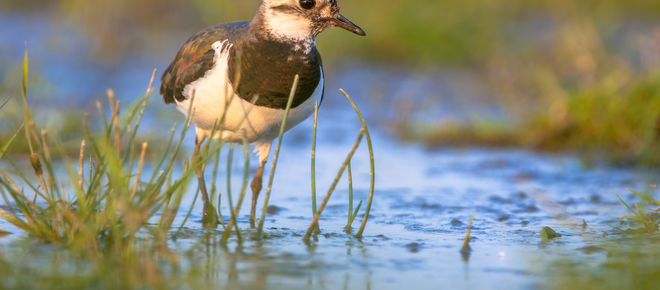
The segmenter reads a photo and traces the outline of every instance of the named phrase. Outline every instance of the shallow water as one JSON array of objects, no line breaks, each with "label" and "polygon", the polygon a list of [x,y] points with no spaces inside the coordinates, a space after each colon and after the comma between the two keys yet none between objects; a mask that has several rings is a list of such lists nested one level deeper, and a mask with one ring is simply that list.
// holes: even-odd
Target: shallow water
[{"label": "shallow water", "polygon": [[[417,289],[531,288],[548,287],[547,269],[560,259],[573,256],[586,264],[599,266],[608,254],[604,251],[589,251],[597,237],[619,225],[618,217],[628,214],[617,198],[617,193],[627,200],[637,200],[626,188],[643,190],[657,181],[658,173],[598,166],[586,168],[577,156],[534,153],[520,150],[495,150],[484,148],[444,148],[430,151],[419,145],[402,143],[390,137],[380,117],[396,118],[401,104],[407,101],[426,108],[418,117],[451,115],[458,108],[497,114],[495,110],[472,104],[460,88],[472,86],[449,81],[457,78],[468,79],[460,72],[437,72],[423,79],[417,73],[364,65],[361,70],[349,65],[345,72],[335,73],[320,114],[317,156],[317,187],[320,201],[360,129],[348,104],[336,91],[341,86],[351,93],[373,123],[377,173],[374,207],[363,240],[358,240],[345,233],[348,188],[345,179],[340,183],[320,221],[322,232],[310,247],[301,240],[311,220],[309,152],[310,148],[311,124],[309,120],[286,134],[275,180],[271,203],[273,211],[266,219],[267,240],[261,243],[248,241],[239,246],[232,240],[228,249],[217,245],[218,232],[206,233],[201,226],[201,204],[197,204],[186,226],[186,235],[171,242],[171,247],[181,255],[192,250],[193,261],[204,265],[205,277],[229,288],[238,287],[280,289],[326,288]],[[89,94],[101,96],[107,85],[113,87],[126,100],[142,91],[154,62],[163,65],[164,61],[138,56],[102,73],[88,66],[67,67],[77,56],[75,50],[56,58],[49,57],[47,46],[41,42],[47,33],[38,23],[4,15],[0,19],[0,35],[9,40],[31,34],[31,50],[47,83],[57,84],[52,97],[54,103],[60,103],[55,96],[66,95],[73,100],[95,100]],[[40,245],[24,250],[24,234],[1,219],[0,228],[14,233],[0,237],[0,252],[17,261],[54,254],[62,249]],[[368,156],[364,143],[353,160],[356,206],[358,200],[366,200],[369,186]],[[147,129],[156,130],[169,129],[171,118],[180,118],[173,108],[165,108],[155,96],[146,115]],[[549,225],[564,236],[547,244],[540,241],[539,229]],[[471,214],[474,218],[470,255],[463,255],[460,251]],[[175,223],[181,223],[195,195],[192,191],[187,196]],[[233,171],[233,193],[237,193],[241,171],[237,157]],[[246,202],[239,218],[241,228],[247,229],[248,206]],[[11,30],[2,21],[26,24],[21,32]],[[449,100],[440,106],[425,106],[422,100],[434,99]],[[19,55],[20,49],[4,48],[10,55]],[[473,95],[481,95],[483,91],[473,87]],[[221,194],[227,185],[219,181]],[[74,32],[68,41],[78,41]],[[221,209],[227,221],[227,208]]]},{"label": "shallow water", "polygon": [[[563,155],[548,155],[517,150],[457,149],[426,150],[418,146],[401,144],[380,133],[374,135],[377,170],[377,191],[371,218],[363,239],[359,241],[343,232],[346,221],[347,187],[345,180],[338,187],[321,219],[322,234],[309,247],[301,240],[311,220],[309,169],[309,140],[303,137],[312,129],[307,122],[286,135],[273,189],[271,205],[277,208],[266,219],[266,230],[270,237],[263,243],[248,241],[237,248],[233,239],[228,249],[218,246],[219,234],[211,233],[200,243],[205,231],[201,227],[201,207],[198,203],[186,227],[188,234],[172,242],[171,247],[182,253],[192,248],[207,271],[210,279],[222,285],[283,289],[322,288],[334,289],[341,288],[399,289],[413,285],[417,289],[460,288],[535,288],[544,283],[544,267],[554,259],[537,259],[546,255],[585,255],[584,262],[597,261],[605,252],[584,254],[582,249],[592,245],[593,236],[612,229],[625,209],[617,200],[616,193],[630,200],[625,188],[644,188],[649,181],[643,172],[601,167],[585,169],[576,158]],[[337,124],[334,118],[351,119],[350,112],[331,108],[322,112],[319,122],[318,171],[318,192],[322,197],[340,164],[340,157],[346,154],[358,129],[356,120]],[[365,200],[369,185],[368,156],[363,145],[353,162],[356,200]],[[0,238],[3,251],[11,252],[22,235],[4,221],[0,221],[0,228],[17,233]],[[542,243],[538,231],[544,226],[550,226],[565,236],[549,244]],[[460,252],[468,221],[474,213],[470,255],[464,257]],[[194,195],[189,193],[175,224],[181,223]],[[234,168],[234,196],[238,190],[240,172],[238,156]],[[245,205],[239,218],[241,227],[246,229],[249,209]],[[342,140],[334,137],[333,130],[348,136]],[[218,186],[223,193],[226,184],[221,181]],[[583,219],[588,225],[586,229],[581,227]]]}]

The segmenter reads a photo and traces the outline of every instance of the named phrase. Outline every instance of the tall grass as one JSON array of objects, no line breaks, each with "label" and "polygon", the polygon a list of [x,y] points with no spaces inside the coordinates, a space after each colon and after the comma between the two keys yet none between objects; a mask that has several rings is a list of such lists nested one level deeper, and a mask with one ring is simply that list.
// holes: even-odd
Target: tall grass
[{"label": "tall grass", "polygon": [[[9,206],[7,210],[0,210],[3,218],[22,230],[43,240],[63,244],[99,255],[107,249],[125,249],[134,243],[140,233],[146,229],[156,237],[164,237],[171,226],[190,179],[190,169],[184,170],[180,178],[172,183],[167,182],[175,172],[175,165],[189,121],[185,125],[176,143],[173,129],[164,159],[153,168],[154,174],[148,179],[143,179],[144,159],[149,144],[134,145],[142,114],[152,91],[154,73],[147,91],[134,108],[126,114],[126,118],[120,122],[120,103],[114,100],[113,94],[109,93],[111,115],[102,125],[101,133],[93,134],[88,126],[84,133],[84,139],[81,143],[79,161],[75,162],[63,156],[57,136],[50,138],[45,131],[39,132],[37,125],[31,122],[27,101],[27,85],[24,81],[25,128],[26,137],[33,146],[30,160],[34,175],[39,180],[36,185],[27,172],[23,172],[10,155],[4,157],[13,170],[11,174],[0,168],[0,192],[5,203]],[[68,172],[68,180],[63,180],[61,172]],[[19,185],[24,185],[31,190],[30,194]],[[134,156],[139,156],[139,162],[135,164]]]}]

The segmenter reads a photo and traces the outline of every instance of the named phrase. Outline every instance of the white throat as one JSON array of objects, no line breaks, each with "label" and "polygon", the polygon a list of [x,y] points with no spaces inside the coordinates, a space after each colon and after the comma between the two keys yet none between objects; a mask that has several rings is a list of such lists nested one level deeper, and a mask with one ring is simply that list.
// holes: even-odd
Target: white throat
[{"label": "white throat", "polygon": [[273,11],[272,9],[266,8],[264,15],[264,23],[265,29],[269,30],[274,35],[277,37],[293,41],[312,44],[314,40],[314,37],[311,29],[312,25],[311,21],[303,17],[282,12]]}]

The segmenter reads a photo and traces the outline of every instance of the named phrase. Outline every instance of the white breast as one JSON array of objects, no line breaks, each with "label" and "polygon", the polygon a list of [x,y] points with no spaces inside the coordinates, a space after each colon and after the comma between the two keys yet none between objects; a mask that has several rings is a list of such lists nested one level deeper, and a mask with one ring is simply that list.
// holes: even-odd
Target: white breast
[{"label": "white breast", "polygon": [[[198,134],[209,138],[215,125],[217,130],[213,137],[215,139],[221,138],[228,142],[241,142],[244,134],[250,142],[270,143],[278,135],[281,122],[284,116],[285,110],[256,106],[238,96],[231,86],[228,76],[228,65],[230,45],[224,45],[226,41],[213,43],[213,48],[215,52],[215,66],[201,78],[191,83],[184,88],[183,94],[187,99],[177,103],[177,109],[186,115],[189,111],[192,97],[194,91],[194,97],[192,113],[192,120]],[[287,122],[286,130],[290,129],[306,119],[314,112],[314,102],[322,97],[324,84],[323,72],[320,67],[321,73],[321,79],[312,96],[297,107],[291,109]],[[224,117],[224,124],[219,124]]]}]

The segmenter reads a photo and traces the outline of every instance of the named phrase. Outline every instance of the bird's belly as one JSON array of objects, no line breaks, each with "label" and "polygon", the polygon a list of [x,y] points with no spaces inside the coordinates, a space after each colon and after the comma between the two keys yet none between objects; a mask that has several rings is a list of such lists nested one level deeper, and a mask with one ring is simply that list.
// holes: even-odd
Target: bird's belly
[{"label": "bird's belly", "polygon": [[[254,105],[235,94],[227,75],[227,65],[228,55],[217,49],[214,68],[208,71],[205,76],[191,83],[185,87],[183,93],[186,99],[176,104],[178,110],[187,115],[192,112],[191,118],[198,135],[217,139],[221,138],[228,142],[242,142],[244,136],[250,142],[260,141],[269,142],[276,138],[279,132],[281,122],[285,114],[285,110]],[[289,130],[306,119],[313,113],[315,100],[319,100],[323,93],[323,77],[321,77],[319,84],[311,97],[295,108],[291,108],[287,121],[285,130]],[[192,102],[193,108],[189,110]]]},{"label": "bird's belly", "polygon": [[[228,142],[242,142],[243,136],[250,142],[261,141],[268,142],[277,137],[285,113],[285,109],[276,109],[254,105],[235,95],[226,102],[220,97],[205,95],[196,92],[195,100],[193,101],[192,120],[198,133],[206,137],[220,138]],[[289,130],[306,119],[313,113],[315,98],[310,98],[299,106],[291,109],[287,121],[285,130]],[[186,115],[190,105],[190,98],[178,103],[176,107]]]}]

